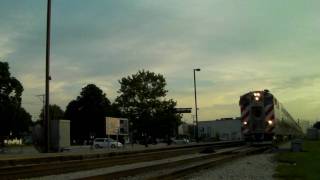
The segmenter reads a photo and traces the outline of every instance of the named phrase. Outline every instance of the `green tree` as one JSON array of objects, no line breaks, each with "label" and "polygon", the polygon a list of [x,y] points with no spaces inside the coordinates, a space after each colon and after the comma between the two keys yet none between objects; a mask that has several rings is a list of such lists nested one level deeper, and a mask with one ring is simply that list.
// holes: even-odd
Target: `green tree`
[{"label": "green tree", "polygon": [[32,123],[31,119],[31,115],[27,112],[21,106],[21,96],[23,91],[23,87],[19,81],[14,77],[11,76],[9,69],[9,64],[6,62],[0,62],[0,118],[0,124],[1,122],[0,131],[0,136],[8,136],[10,133],[14,136],[20,136],[24,132],[28,131],[29,127]]},{"label": "green tree", "polygon": [[[63,119],[64,117],[64,112],[58,105],[54,104],[53,105],[49,105],[49,119],[52,120],[56,120]],[[44,118],[44,107],[43,109],[42,107],[41,112],[39,116],[39,120],[42,122]]]},{"label": "green tree", "polygon": [[313,128],[320,129],[320,121],[317,121],[313,126]]},{"label": "green tree", "polygon": [[33,124],[32,120],[32,116],[23,108],[21,107],[16,113],[15,122],[15,126],[12,131],[15,136],[20,137],[25,133],[30,133],[30,128]]},{"label": "green tree", "polygon": [[89,139],[92,134],[96,137],[105,137],[105,118],[110,111],[110,102],[103,91],[94,84],[90,84],[85,87],[81,90],[80,96],[78,96],[76,100],[72,100],[68,105],[66,109],[65,117],[71,121],[71,138],[80,142]]},{"label": "green tree", "polygon": [[173,135],[181,121],[181,116],[175,113],[174,109],[177,103],[171,99],[166,101],[165,97],[167,92],[169,92],[165,89],[166,83],[165,78],[160,74],[155,74],[154,72],[146,71],[142,70],[137,73],[127,77],[121,79],[119,82],[121,86],[119,91],[120,95],[116,98],[116,102],[119,106],[123,116],[128,117],[133,123],[133,128],[135,132],[135,136],[138,138],[141,138],[142,134],[146,136],[159,137],[164,137]]}]

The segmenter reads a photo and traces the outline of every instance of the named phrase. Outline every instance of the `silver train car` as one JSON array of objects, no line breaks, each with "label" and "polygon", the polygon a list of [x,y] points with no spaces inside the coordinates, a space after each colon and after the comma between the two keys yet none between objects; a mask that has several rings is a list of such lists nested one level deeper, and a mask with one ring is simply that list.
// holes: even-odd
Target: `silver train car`
[{"label": "silver train car", "polygon": [[250,92],[245,94],[240,97],[239,105],[241,110],[241,120],[242,126],[241,128],[243,136],[246,141],[253,142],[273,142],[302,135],[302,130],[298,124],[283,106],[267,89],[263,91],[256,91]]}]

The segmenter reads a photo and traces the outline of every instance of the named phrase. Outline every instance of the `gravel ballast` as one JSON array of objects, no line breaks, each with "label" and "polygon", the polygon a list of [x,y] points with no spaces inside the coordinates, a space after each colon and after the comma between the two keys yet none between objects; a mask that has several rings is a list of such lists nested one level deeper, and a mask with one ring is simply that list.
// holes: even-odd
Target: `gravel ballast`
[{"label": "gravel ballast", "polygon": [[[259,154],[257,155],[246,156],[239,159],[224,163],[208,169],[202,170],[197,172],[195,171],[191,174],[181,178],[180,179],[186,180],[221,179],[236,180],[240,179],[263,179],[273,179],[272,175],[274,174],[275,169],[276,165],[273,159],[273,154]],[[54,180],[59,179],[70,179],[87,177],[109,173],[128,169],[141,167],[146,166],[153,164],[168,162],[178,159],[190,158],[196,156],[201,156],[204,154],[191,154],[193,155],[188,155],[154,161],[137,163],[130,164],[97,169],[77,172],[42,177],[32,178],[30,179],[50,179]],[[164,174],[161,170],[159,171],[153,171],[151,170],[139,175],[123,178],[120,179],[135,180],[146,179],[155,176]],[[162,169],[166,172],[174,169],[170,168],[171,169]]]},{"label": "gravel ballast", "polygon": [[230,163],[226,163],[223,165],[219,166],[198,172],[182,178],[184,180],[270,180],[274,179],[272,176],[275,171],[276,165],[273,159],[273,154],[259,154],[241,158],[242,159],[234,160]]}]

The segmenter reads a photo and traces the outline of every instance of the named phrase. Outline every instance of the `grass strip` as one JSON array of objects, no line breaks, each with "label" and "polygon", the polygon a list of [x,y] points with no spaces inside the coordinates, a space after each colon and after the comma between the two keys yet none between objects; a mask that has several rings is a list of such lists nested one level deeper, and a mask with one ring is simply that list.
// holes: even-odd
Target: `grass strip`
[{"label": "grass strip", "polygon": [[299,179],[308,180],[320,180],[320,141],[303,140],[303,152],[281,152],[276,154],[275,158],[278,163],[276,170],[275,178],[280,179],[301,180]]}]

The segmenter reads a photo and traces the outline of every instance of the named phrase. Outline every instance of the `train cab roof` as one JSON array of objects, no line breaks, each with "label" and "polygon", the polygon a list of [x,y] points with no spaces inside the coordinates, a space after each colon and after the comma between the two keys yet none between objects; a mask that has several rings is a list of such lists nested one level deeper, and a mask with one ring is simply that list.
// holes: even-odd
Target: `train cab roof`
[{"label": "train cab roof", "polygon": [[239,104],[242,105],[240,104],[245,104],[251,102],[253,101],[251,100],[255,100],[259,101],[260,100],[268,97],[269,98],[273,98],[273,96],[270,92],[269,90],[261,90],[259,91],[251,91],[241,96],[240,95],[240,99]]}]

